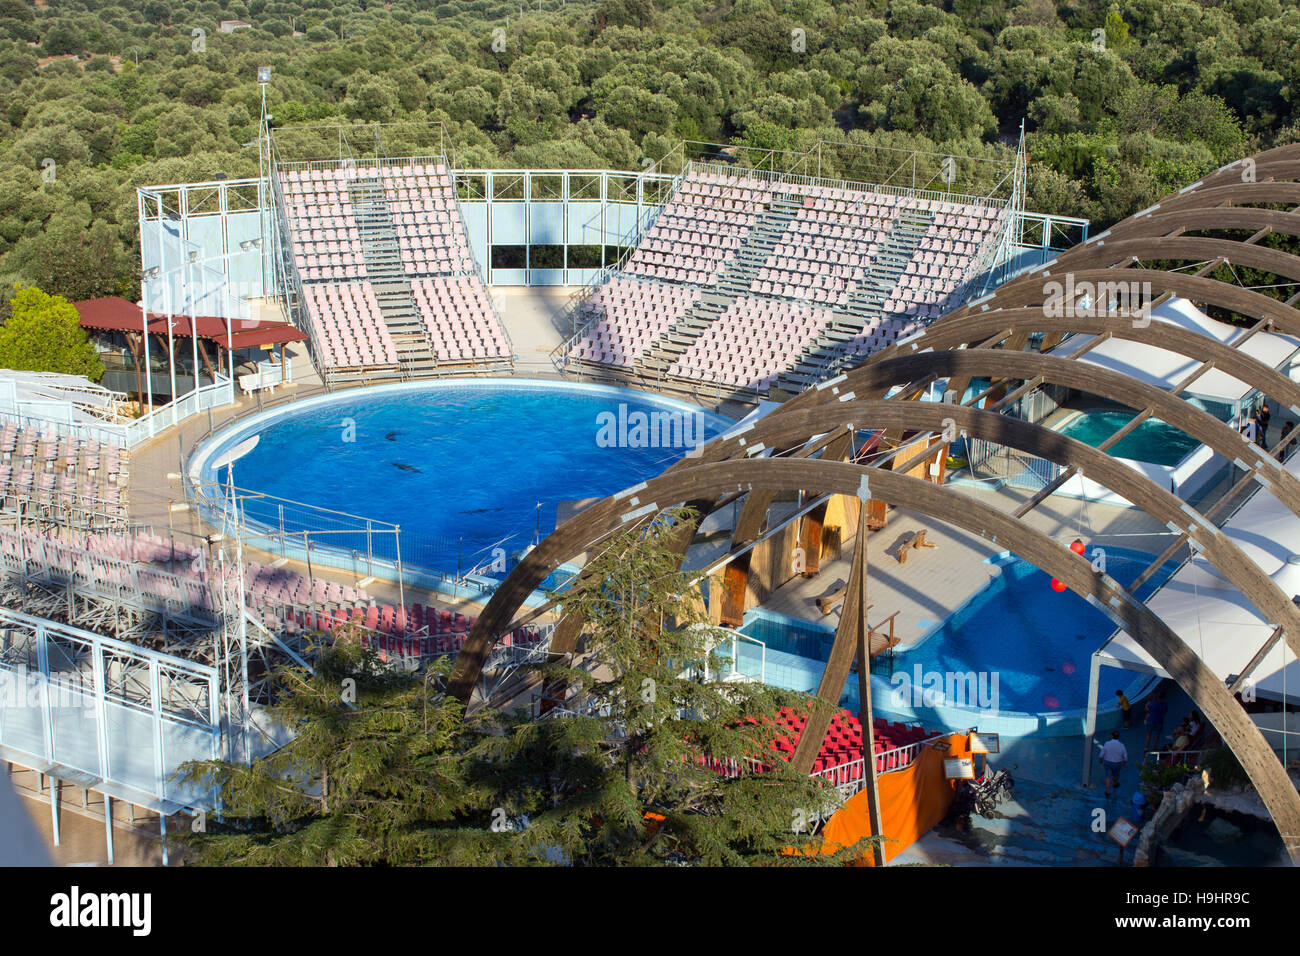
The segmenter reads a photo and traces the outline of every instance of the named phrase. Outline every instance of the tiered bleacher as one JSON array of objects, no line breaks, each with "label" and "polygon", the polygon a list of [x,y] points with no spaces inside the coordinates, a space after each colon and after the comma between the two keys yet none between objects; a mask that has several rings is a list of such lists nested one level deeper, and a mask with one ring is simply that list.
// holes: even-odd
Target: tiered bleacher
[{"label": "tiered bleacher", "polygon": [[129,478],[125,454],[115,445],[44,432],[7,421],[0,430],[0,507],[7,512],[20,512],[29,517],[48,517],[78,528],[112,527],[126,519],[126,507],[122,496]]},{"label": "tiered bleacher", "polygon": [[[41,576],[42,568],[53,580],[75,580],[83,593],[101,592],[124,600],[127,591],[138,588],[158,605],[189,616],[215,612],[220,602],[214,572],[198,549],[141,528],[122,533],[84,533],[56,527],[39,533],[29,529],[0,528],[0,569],[21,569],[26,576]],[[245,562],[245,607],[273,633],[292,635],[315,631],[330,632],[345,626],[357,632],[363,645],[375,648],[382,657],[421,657],[460,650],[475,620],[458,612],[415,604],[404,607],[374,600],[365,590],[303,575],[289,568]],[[523,626],[505,637],[501,644],[532,648],[542,639],[537,628]]]},{"label": "tiered bleacher", "polygon": [[293,258],[304,289],[306,312],[321,367],[334,373],[403,368],[416,374],[433,374],[439,364],[470,365],[511,359],[510,341],[478,274],[446,166],[441,162],[278,170],[277,174],[293,245]]},{"label": "tiered bleacher", "polygon": [[[831,784],[853,791],[861,787],[866,771],[862,725],[858,717],[848,710],[841,710],[834,714],[813,765],[812,775],[825,777]],[[875,718],[872,725],[877,774],[904,769],[916,759],[922,742],[940,737],[945,733]],[[783,706],[774,720],[760,722],[772,726],[776,733],[771,745],[771,754],[787,762],[791,760],[807,723],[808,714]],[[758,756],[742,761],[709,761],[711,770],[730,776],[772,769],[770,761]],[[748,724],[759,725],[760,721],[749,717]]]},{"label": "tiered bleacher", "polygon": [[315,328],[320,363],[327,368],[339,368],[365,366],[394,366],[397,362],[396,350],[369,282],[344,282],[336,284],[310,284],[303,287],[306,310]]},{"label": "tiered bleacher", "polygon": [[710,285],[715,281],[726,263],[733,258],[771,196],[771,183],[760,179],[699,175],[687,177],[662,210],[629,259],[625,270],[632,274],[697,285]]},{"label": "tiered bleacher", "polygon": [[415,300],[438,359],[445,362],[509,357],[510,347],[483,286],[476,278],[456,276],[418,279],[411,283]]},{"label": "tiered bleacher", "polygon": [[581,308],[588,321],[585,331],[572,349],[574,357],[604,364],[626,367],[690,309],[699,297],[699,289],[655,281],[644,281],[622,276],[617,276],[600,288]]},{"label": "tiered bleacher", "polygon": [[[794,372],[812,381],[838,364],[858,360],[894,342],[963,302],[1005,218],[1006,207],[992,201],[949,201],[930,194],[906,194],[850,184],[785,181],[747,172],[719,173],[691,170],[621,268],[578,307],[579,334],[566,346],[568,360],[623,370],[652,355],[650,366],[686,383],[713,383],[761,393]],[[814,332],[809,336],[808,306],[813,306]]]},{"label": "tiered bleacher", "polygon": [[347,189],[348,169],[287,170],[280,177],[287,220],[293,238],[295,263],[302,282],[336,281],[367,276],[359,230],[353,215],[351,198]]},{"label": "tiered bleacher", "polygon": [[460,219],[451,181],[445,166],[439,164],[380,169],[380,175],[396,228],[404,266],[408,275],[473,274],[475,269],[466,233]]},{"label": "tiered bleacher", "polygon": [[690,378],[697,378],[764,392],[775,383],[780,372],[813,341],[831,320],[831,312],[823,308],[796,308],[771,300],[743,297],[735,300],[723,315],[710,324],[705,331],[669,369],[670,374]]}]

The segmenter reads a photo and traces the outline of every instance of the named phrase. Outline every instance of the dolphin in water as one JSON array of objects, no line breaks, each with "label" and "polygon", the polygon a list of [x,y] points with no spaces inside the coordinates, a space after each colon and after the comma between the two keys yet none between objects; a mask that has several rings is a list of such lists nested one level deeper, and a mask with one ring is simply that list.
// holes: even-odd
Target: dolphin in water
[{"label": "dolphin in water", "polygon": [[461,514],[478,514],[490,512],[494,512],[502,510],[501,508],[482,508],[470,510],[460,511]]},{"label": "dolphin in water", "polygon": [[397,436],[401,433],[395,430],[389,432],[385,435],[385,439],[391,441],[397,441]]},{"label": "dolphin in water", "polygon": [[398,462],[391,462],[394,466],[402,470],[417,473],[421,473],[420,469],[410,465]]}]

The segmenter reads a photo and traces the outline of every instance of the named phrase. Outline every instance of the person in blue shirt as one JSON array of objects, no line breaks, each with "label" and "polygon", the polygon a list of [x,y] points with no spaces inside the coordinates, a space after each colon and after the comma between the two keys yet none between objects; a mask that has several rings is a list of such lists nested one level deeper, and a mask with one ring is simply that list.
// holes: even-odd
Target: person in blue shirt
[{"label": "person in blue shirt", "polygon": [[1154,700],[1148,700],[1146,707],[1145,727],[1146,731],[1146,740],[1144,744],[1144,752],[1150,752],[1154,746],[1158,746],[1163,732],[1163,724],[1168,711],[1165,692],[1160,691]]},{"label": "person in blue shirt", "polygon": [[1130,822],[1139,827],[1141,826],[1145,818],[1146,810],[1146,799],[1142,793],[1139,791],[1133,794],[1131,802],[1130,818]]}]

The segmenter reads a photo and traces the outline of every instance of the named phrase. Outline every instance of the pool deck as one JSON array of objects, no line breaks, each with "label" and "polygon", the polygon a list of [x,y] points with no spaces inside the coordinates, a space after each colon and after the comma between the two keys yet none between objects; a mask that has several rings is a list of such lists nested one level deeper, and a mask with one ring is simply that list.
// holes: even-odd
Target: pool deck
[{"label": "pool deck", "polygon": [[[873,626],[897,611],[895,633],[901,640],[900,650],[916,642],[962,606],[994,576],[993,567],[984,560],[1004,550],[978,536],[903,508],[894,508],[885,529],[870,534],[867,547],[869,568],[868,603],[874,606],[868,617]],[[1091,546],[1112,546],[1159,553],[1173,537],[1164,525],[1134,509],[1053,496],[1028,515],[1027,520],[1035,528],[1067,544],[1078,536]],[[822,617],[815,599],[839,587],[847,579],[851,568],[851,551],[846,547],[844,557],[823,564],[819,574],[811,578],[795,577],[777,590],[761,605],[764,609],[834,627],[838,622],[841,606]],[[962,486],[960,491],[996,508],[1011,511],[1033,494],[1023,489]],[[909,551],[907,565],[901,565],[894,554],[904,537],[922,528],[937,548]]]}]

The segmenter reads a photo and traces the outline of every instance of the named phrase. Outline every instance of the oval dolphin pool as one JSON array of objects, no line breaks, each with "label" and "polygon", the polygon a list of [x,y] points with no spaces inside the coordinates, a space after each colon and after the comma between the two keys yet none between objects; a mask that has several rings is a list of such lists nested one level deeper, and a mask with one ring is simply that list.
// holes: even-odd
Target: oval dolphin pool
[{"label": "oval dolphin pool", "polygon": [[[395,556],[397,537],[387,525],[398,525],[403,562],[443,572],[500,571],[501,555],[518,552],[554,529],[560,503],[602,498],[659,473],[693,447],[718,435],[733,423],[696,406],[638,391],[598,385],[508,379],[386,385],[317,397],[258,414],[218,433],[196,452],[188,473],[205,482],[226,482],[230,466],[236,488],[374,520],[368,543],[376,555]],[[247,523],[287,533],[311,531],[312,546],[364,551],[368,539],[356,521],[253,497],[242,498]],[[254,435],[257,441],[250,451],[242,448]],[[209,508],[216,496],[207,486]],[[231,466],[222,459],[237,454]]]}]

